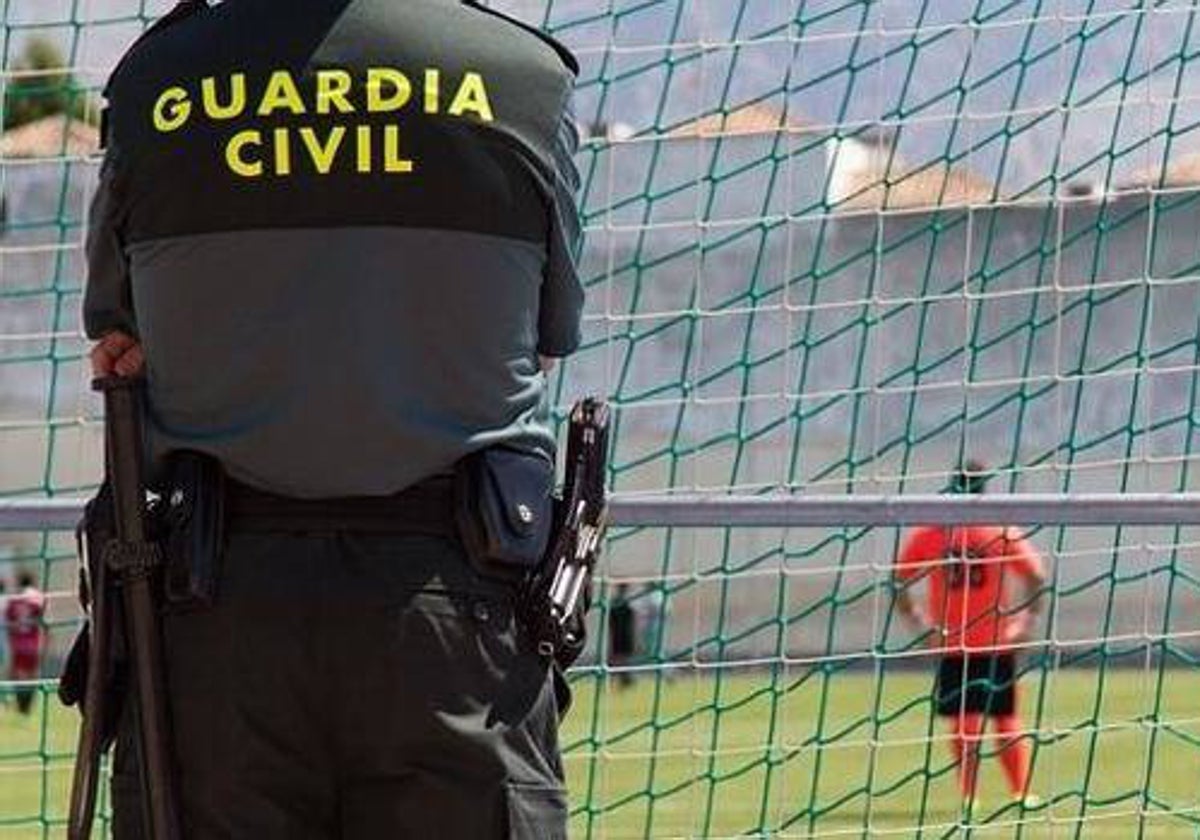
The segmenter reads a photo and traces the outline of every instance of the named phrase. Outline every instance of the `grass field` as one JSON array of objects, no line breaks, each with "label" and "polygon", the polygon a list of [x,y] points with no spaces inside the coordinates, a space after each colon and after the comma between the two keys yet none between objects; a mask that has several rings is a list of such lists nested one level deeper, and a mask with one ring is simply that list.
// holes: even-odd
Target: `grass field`
[{"label": "grass field", "polygon": [[[952,767],[936,721],[928,714],[928,676],[911,672],[888,673],[879,681],[871,673],[759,672],[735,676],[689,675],[670,681],[646,677],[627,690],[585,679],[576,683],[576,702],[563,731],[574,809],[572,838],[780,836],[1043,838],[1200,838],[1200,674],[1191,669],[1150,670],[1071,670],[1030,672],[1024,680],[1027,725],[1038,724],[1034,787],[1047,804],[1025,814],[1007,803],[998,763],[984,760],[980,805],[967,828],[958,809]],[[50,702],[48,716],[21,720],[9,709],[0,709],[0,839],[61,837],[76,719]]]}]

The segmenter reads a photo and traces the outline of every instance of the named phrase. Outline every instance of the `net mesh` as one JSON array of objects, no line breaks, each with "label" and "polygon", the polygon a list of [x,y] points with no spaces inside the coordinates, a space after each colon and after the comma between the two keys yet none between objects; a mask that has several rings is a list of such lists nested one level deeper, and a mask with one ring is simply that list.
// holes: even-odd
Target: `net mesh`
[{"label": "net mesh", "polygon": [[[1194,4],[1118,0],[514,0],[494,4],[549,28],[578,52],[588,303],[585,346],[553,384],[560,407],[587,390],[610,396],[617,422],[611,485],[617,492],[816,490],[835,493],[941,491],[950,467],[971,456],[993,466],[995,491],[1194,491],[1198,438],[1200,135],[1191,107],[1200,95]],[[577,697],[563,734],[572,800],[572,836],[834,836],[1195,837],[1200,835],[1200,676],[1200,534],[1185,528],[1036,528],[1029,535],[1049,566],[1048,613],[1020,660],[1024,740],[1032,746],[1037,808],[1011,805],[988,740],[978,804],[961,808],[947,736],[931,705],[931,659],[896,615],[890,573],[902,536],[894,530],[619,529],[611,535],[590,656],[571,678]],[[166,7],[146,0],[0,0],[4,135],[0,151],[0,495],[73,495],[94,485],[99,465],[97,405],[87,391],[78,316],[86,201],[95,178],[95,95],[120,51]],[[26,683],[1,682],[10,705],[0,707],[0,837],[60,836],[75,728],[42,679],[32,716],[17,716],[10,701]],[[48,677],[75,627],[73,550],[62,534],[6,534],[0,542],[0,578],[30,567],[50,592]],[[613,616],[633,616],[637,647],[625,656],[608,645]]]}]

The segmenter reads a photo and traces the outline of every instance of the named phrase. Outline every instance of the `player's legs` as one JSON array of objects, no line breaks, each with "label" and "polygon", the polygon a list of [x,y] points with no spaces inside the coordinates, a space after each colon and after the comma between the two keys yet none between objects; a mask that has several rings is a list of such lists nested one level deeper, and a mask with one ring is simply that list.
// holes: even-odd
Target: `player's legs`
[{"label": "player's legs", "polygon": [[935,706],[939,716],[946,718],[949,724],[951,752],[957,767],[960,790],[963,800],[971,800],[975,794],[978,772],[980,745],[985,723],[984,709],[979,706],[979,693],[971,688],[972,671],[977,668],[977,661],[958,656],[946,656],[940,661],[935,684]]},{"label": "player's legs", "polygon": [[1024,728],[1019,713],[1017,676],[1015,658],[1007,653],[993,658],[990,664],[990,681],[993,686],[990,709],[994,722],[993,740],[1008,784],[1011,796],[1015,799],[1024,799],[1028,792],[1030,765],[1029,747],[1027,741],[1019,736]]},{"label": "player's legs", "polygon": [[1024,799],[1028,794],[1030,770],[1030,752],[1027,740],[1019,736],[1024,728],[1020,716],[1014,712],[1014,714],[999,716],[995,719],[996,731],[995,737],[998,743],[998,754],[1004,770],[1010,792],[1014,799]]},{"label": "player's legs", "polygon": [[985,726],[986,718],[982,714],[965,712],[952,719],[952,750],[957,764],[960,793],[964,800],[974,799],[977,786],[980,757],[980,746]]},{"label": "player's legs", "polygon": [[[2,674],[7,678],[11,679],[11,662],[8,645],[7,634],[4,628],[0,625],[0,674]],[[0,686],[0,709],[9,706],[9,692],[4,688]]]},{"label": "player's legs", "polygon": [[1013,798],[1024,798],[1028,791],[1028,787],[1030,760],[1028,743],[1018,735],[1022,730],[1022,722],[1017,714],[996,717],[996,738],[998,742],[999,755]]},{"label": "player's legs", "polygon": [[610,660],[615,672],[615,681],[617,686],[622,689],[631,687],[635,681],[632,673],[629,669],[632,659],[631,655],[623,651],[621,652],[613,652],[610,656]]},{"label": "player's legs", "polygon": [[[37,653],[25,651],[13,651],[9,677],[15,682],[28,682],[37,679],[39,675],[39,665]],[[26,716],[31,713],[36,692],[34,688],[27,686],[22,686],[14,690],[17,710],[21,714]]]}]

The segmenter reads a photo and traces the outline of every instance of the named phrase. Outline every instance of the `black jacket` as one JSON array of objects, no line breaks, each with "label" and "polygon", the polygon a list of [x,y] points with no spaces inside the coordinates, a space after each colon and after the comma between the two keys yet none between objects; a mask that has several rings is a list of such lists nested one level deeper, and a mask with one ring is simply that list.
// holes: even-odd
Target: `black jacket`
[{"label": "black jacket", "polygon": [[147,352],[154,451],[160,455],[180,447],[211,452],[239,479],[275,492],[308,497],[388,494],[444,469],[473,448],[499,443],[553,451],[537,355],[565,357],[578,347],[583,294],[573,261],[579,238],[575,128],[569,102],[576,66],[567,50],[539,32],[473,4],[445,0],[238,0],[213,8],[191,2],[135,45],[120,63],[108,86],[107,153],[92,217],[84,324],[93,338],[118,328],[139,335]]}]

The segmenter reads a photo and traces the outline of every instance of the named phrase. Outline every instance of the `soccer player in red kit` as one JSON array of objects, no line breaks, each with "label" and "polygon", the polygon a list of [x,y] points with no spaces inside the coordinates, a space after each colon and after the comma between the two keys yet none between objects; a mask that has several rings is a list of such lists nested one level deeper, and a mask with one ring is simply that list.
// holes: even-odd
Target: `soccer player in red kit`
[{"label": "soccer player in red kit", "polygon": [[[898,611],[922,631],[930,633],[933,645],[942,655],[935,684],[935,705],[939,715],[950,719],[953,751],[958,764],[960,788],[965,803],[974,802],[981,742],[988,719],[994,722],[1000,758],[1013,799],[1033,808],[1039,801],[1029,793],[1030,754],[1028,744],[1019,737],[1021,727],[1014,647],[1028,640],[1041,606],[1041,591],[1045,581],[1041,558],[1027,540],[1014,529],[989,526],[937,527],[918,527],[906,541],[895,568]],[[981,494],[989,476],[984,465],[971,461],[951,478],[951,492]],[[924,607],[915,604],[911,591],[919,582],[925,582]]]},{"label": "soccer player in red kit", "polygon": [[[36,588],[34,576],[26,571],[18,576],[18,591],[8,598],[4,613],[4,622],[9,643],[10,655],[9,678],[14,681],[31,681],[40,677],[40,665],[44,644],[45,631],[44,626],[45,596]],[[16,691],[17,709],[27,716],[31,711],[35,692],[32,688],[22,687]]]}]

